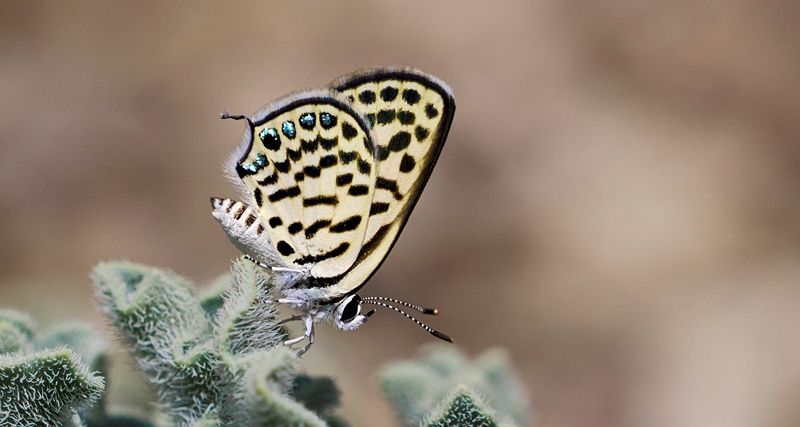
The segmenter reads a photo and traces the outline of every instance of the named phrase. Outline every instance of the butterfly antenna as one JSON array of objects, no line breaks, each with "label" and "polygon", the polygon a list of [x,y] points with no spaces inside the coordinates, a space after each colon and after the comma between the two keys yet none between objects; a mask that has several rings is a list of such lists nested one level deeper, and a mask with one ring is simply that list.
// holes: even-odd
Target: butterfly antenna
[{"label": "butterfly antenna", "polygon": [[[407,313],[400,309],[386,303],[376,300],[379,299],[391,300],[387,298],[382,298],[374,297],[369,299],[363,298],[360,302],[382,306],[393,310],[405,316],[436,337],[445,341],[452,343],[454,342],[452,338],[426,325]],[[409,304],[403,303],[402,304],[419,309],[420,311],[427,310],[420,307],[413,306]],[[402,302],[397,301],[398,303]]]},{"label": "butterfly antenna", "polygon": [[392,298],[380,297],[365,297],[361,300],[377,300],[388,301],[408,307],[418,311],[424,314],[433,315],[439,315],[439,311],[436,309],[431,309],[425,308],[398,300]]},{"label": "butterfly antenna", "polygon": [[225,109],[227,110],[225,112],[220,114],[220,119],[224,119],[245,120],[252,128],[253,124],[250,119],[250,118],[244,115],[234,115],[230,114],[229,110]]}]

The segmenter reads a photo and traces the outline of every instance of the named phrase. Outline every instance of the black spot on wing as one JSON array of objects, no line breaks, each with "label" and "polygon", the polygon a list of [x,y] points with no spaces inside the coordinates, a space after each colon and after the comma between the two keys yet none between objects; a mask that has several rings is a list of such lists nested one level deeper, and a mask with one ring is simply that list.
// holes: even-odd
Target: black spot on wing
[{"label": "black spot on wing", "polygon": [[376,156],[379,161],[382,161],[387,159],[391,153],[389,149],[385,146],[378,146],[377,149],[377,156]]},{"label": "black spot on wing", "polygon": [[353,138],[357,136],[358,133],[356,129],[351,125],[345,121],[343,121],[341,127],[342,131],[342,135],[348,140],[352,140]]},{"label": "black spot on wing", "polygon": [[294,253],[295,252],[291,245],[290,245],[286,242],[282,240],[276,245],[277,250],[284,256],[288,256]]},{"label": "black spot on wing", "polygon": [[272,174],[259,181],[257,181],[257,183],[263,186],[273,185],[273,184],[277,183],[278,179],[278,177],[277,172],[273,172]]},{"label": "black spot on wing", "polygon": [[248,228],[250,226],[255,222],[256,218],[252,213],[250,213],[245,220],[245,223]]},{"label": "black spot on wing", "polygon": [[342,164],[348,164],[353,161],[357,159],[358,155],[356,151],[351,151],[347,152],[339,150],[339,156],[342,162]]},{"label": "black spot on wing", "polygon": [[350,246],[348,242],[343,242],[338,246],[330,251],[323,253],[319,255],[308,255],[300,258],[295,261],[295,263],[300,264],[317,263],[324,260],[340,256],[345,253]]},{"label": "black spot on wing", "polygon": [[353,180],[353,174],[351,173],[345,173],[347,174],[338,175],[336,179],[336,185],[341,187],[342,186],[350,184]]},{"label": "black spot on wing", "polygon": [[358,169],[360,173],[367,175],[369,175],[371,171],[371,164],[365,160],[359,159],[358,162]]},{"label": "black spot on wing", "polygon": [[409,111],[402,111],[402,110],[397,113],[397,119],[399,120],[401,124],[406,125],[412,125],[416,122],[415,121],[416,118],[414,113]]},{"label": "black spot on wing", "polygon": [[369,105],[375,102],[376,98],[376,96],[374,92],[370,90],[366,90],[368,91],[364,91],[359,94],[359,101],[364,104]]},{"label": "black spot on wing", "polygon": [[394,101],[396,98],[399,92],[397,88],[389,86],[388,86],[384,88],[383,88],[380,93],[381,97],[382,100],[388,102]]},{"label": "black spot on wing", "polygon": [[257,235],[261,235],[263,233],[264,229],[263,225],[260,223],[259,223],[256,230]]},{"label": "black spot on wing", "polygon": [[277,202],[286,198],[295,197],[300,195],[301,191],[298,186],[294,186],[284,189],[280,189],[273,193],[268,196],[269,202]]},{"label": "black spot on wing", "polygon": [[303,207],[309,207],[321,205],[338,205],[338,197],[334,195],[335,196],[317,196],[310,198],[305,198],[303,201]]},{"label": "black spot on wing", "polygon": [[410,105],[414,105],[415,104],[419,101],[421,97],[418,91],[414,89],[405,89],[402,96],[405,101]]},{"label": "black spot on wing", "polygon": [[284,160],[286,161],[280,162],[274,162],[274,165],[277,170],[282,173],[288,173],[291,167],[291,165],[289,159]]},{"label": "black spot on wing", "polygon": [[330,232],[336,233],[340,233],[354,230],[358,227],[362,220],[362,217],[359,215],[354,215],[336,224],[332,225],[329,229]]},{"label": "black spot on wing", "polygon": [[325,138],[319,137],[320,142],[320,146],[324,149],[329,151],[330,150],[338,145],[338,137],[334,137],[329,139]]},{"label": "black spot on wing", "polygon": [[287,156],[290,160],[295,162],[301,159],[302,157],[302,152],[300,149],[296,150],[291,149],[287,148],[286,152]]},{"label": "black spot on wing", "polygon": [[403,131],[401,131],[392,136],[386,147],[390,150],[396,152],[403,150],[409,146],[411,139],[410,133]]},{"label": "black spot on wing", "polygon": [[368,257],[372,252],[387,236],[393,224],[389,223],[382,226],[379,229],[371,239],[364,244],[358,257],[355,264],[362,262],[364,258]]},{"label": "black spot on wing", "polygon": [[420,142],[424,141],[428,136],[429,134],[429,130],[421,126],[417,126],[415,130],[415,135],[417,140]]},{"label": "black spot on wing", "polygon": [[304,172],[300,171],[302,172],[296,172],[294,176],[295,182],[300,182],[304,181],[305,176]]},{"label": "black spot on wing", "polygon": [[432,119],[438,116],[439,112],[431,103],[428,103],[425,108],[425,110],[426,114],[429,119]]},{"label": "black spot on wing", "polygon": [[283,224],[283,222],[281,218],[277,216],[273,216],[275,217],[270,218],[268,222],[271,227],[274,228],[275,228]]},{"label": "black spot on wing", "polygon": [[382,177],[378,177],[376,183],[376,189],[382,189],[390,191],[397,200],[401,200],[403,196],[400,194],[397,182],[395,180],[387,179]]},{"label": "black spot on wing", "polygon": [[262,194],[260,188],[255,188],[254,193],[254,198],[258,207],[262,207],[263,203]]},{"label": "black spot on wing", "polygon": [[405,153],[401,161],[400,168],[399,167],[400,172],[407,173],[411,172],[414,168],[416,164],[415,159],[411,156],[409,154]]},{"label": "black spot on wing", "polygon": [[332,221],[328,220],[321,219],[316,221],[309,226],[305,230],[305,237],[308,239],[312,238],[319,230],[330,225]]},{"label": "black spot on wing", "polygon": [[312,153],[316,152],[320,142],[319,138],[316,138],[312,140],[301,140],[301,150],[306,153]]},{"label": "black spot on wing", "polygon": [[319,164],[320,168],[328,168],[333,166],[337,164],[338,160],[337,156],[332,154],[331,155],[327,155],[322,157]]},{"label": "black spot on wing", "polygon": [[303,225],[299,222],[294,222],[288,226],[288,231],[293,235],[303,230]]},{"label": "black spot on wing", "polygon": [[309,177],[312,178],[318,178],[320,175],[320,170],[319,166],[305,166],[303,169],[304,174]]},{"label": "black spot on wing", "polygon": [[370,216],[371,216],[383,213],[388,211],[389,207],[389,203],[381,202],[373,202],[371,205],[370,212]]},{"label": "black spot on wing", "polygon": [[351,185],[348,190],[348,194],[352,196],[358,196],[367,195],[369,192],[369,187],[366,185]]},{"label": "black spot on wing", "polygon": [[380,125],[384,125],[389,124],[395,120],[396,116],[396,112],[392,109],[393,110],[385,109],[387,110],[382,110],[378,112],[377,117],[377,123]]}]

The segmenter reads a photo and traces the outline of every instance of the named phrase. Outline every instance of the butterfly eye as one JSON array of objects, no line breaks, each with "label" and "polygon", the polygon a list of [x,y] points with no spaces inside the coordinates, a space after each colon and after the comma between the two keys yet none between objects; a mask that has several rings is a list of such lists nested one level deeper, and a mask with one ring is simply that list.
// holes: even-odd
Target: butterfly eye
[{"label": "butterfly eye", "polygon": [[340,318],[341,322],[350,322],[359,314],[361,298],[356,294],[345,306]]}]

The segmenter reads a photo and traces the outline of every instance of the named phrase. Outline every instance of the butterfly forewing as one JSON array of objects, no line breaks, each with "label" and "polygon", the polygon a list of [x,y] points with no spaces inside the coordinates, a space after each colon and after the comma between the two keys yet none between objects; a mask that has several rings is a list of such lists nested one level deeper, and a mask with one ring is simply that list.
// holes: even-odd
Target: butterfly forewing
[{"label": "butterfly forewing", "polygon": [[368,70],[344,77],[332,83],[331,87],[349,100],[355,110],[362,114],[370,124],[375,135],[375,151],[378,173],[375,179],[375,191],[369,209],[369,220],[363,247],[359,257],[344,279],[348,282],[345,286],[356,288],[362,285],[377,269],[395,242],[432,171],[450,127],[455,107],[451,91],[447,85],[437,79],[416,70],[405,68]]},{"label": "butterfly forewing", "polygon": [[252,143],[237,163],[236,169],[259,211],[260,220],[267,226],[276,250],[288,264],[311,269],[311,275],[319,278],[334,277],[347,271],[358,257],[368,226],[368,216],[375,186],[377,170],[371,133],[367,124],[347,103],[323,91],[308,91],[275,102],[267,106],[253,117]]}]

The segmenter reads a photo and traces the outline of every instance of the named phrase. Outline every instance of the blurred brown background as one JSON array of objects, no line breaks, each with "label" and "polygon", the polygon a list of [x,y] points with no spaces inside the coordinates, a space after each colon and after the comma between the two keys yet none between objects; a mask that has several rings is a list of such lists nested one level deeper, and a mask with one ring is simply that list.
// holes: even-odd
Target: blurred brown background
[{"label": "blurred brown background", "polygon": [[[249,114],[276,97],[303,88],[323,86],[337,76],[367,66],[403,64],[417,67],[443,78],[455,91],[458,108],[448,143],[415,212],[393,252],[363,294],[389,296],[439,308],[444,315],[427,321],[456,338],[457,345],[473,356],[494,345],[508,348],[529,389],[540,426],[800,426],[800,3],[795,1],[711,0],[689,1],[347,1],[197,2],[2,2],[0,17],[0,305],[30,311],[44,326],[73,318],[102,323],[92,301],[88,272],[99,260],[124,259],[170,268],[203,284],[226,271],[237,254],[210,213],[209,196],[236,196],[219,171],[222,158],[241,141],[242,123],[217,120],[223,110]],[[394,425],[393,417],[377,388],[375,374],[385,362],[410,356],[433,338],[392,312],[382,311],[358,332],[345,334],[322,325],[315,348],[302,360],[305,370],[337,376],[344,393],[344,415],[357,426]],[[143,402],[148,394],[121,360],[112,379],[112,401]]]}]

